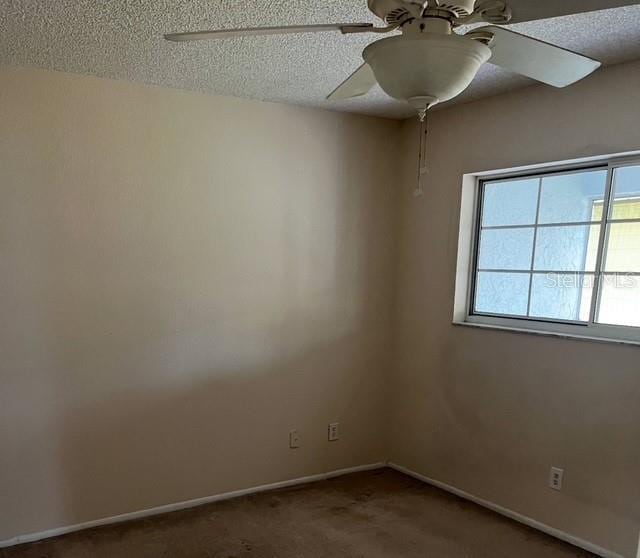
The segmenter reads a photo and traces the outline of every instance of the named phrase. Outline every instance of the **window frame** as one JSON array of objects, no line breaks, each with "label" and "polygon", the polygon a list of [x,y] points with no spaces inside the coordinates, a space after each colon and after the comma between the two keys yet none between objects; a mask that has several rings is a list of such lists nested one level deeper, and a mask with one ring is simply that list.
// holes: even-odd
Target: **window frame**
[{"label": "window frame", "polygon": [[[607,244],[613,222],[640,222],[640,220],[612,220],[615,169],[640,165],[640,156],[635,154],[629,157],[614,157],[593,159],[586,161],[554,165],[544,165],[520,170],[472,175],[466,175],[463,184],[463,213],[461,220],[459,255],[454,316],[454,324],[543,334],[624,343],[640,344],[640,327],[602,324],[595,322],[602,299],[603,281],[607,274],[604,270]],[[564,272],[568,275],[578,274],[582,277],[593,277],[593,291],[588,322],[525,316],[515,316],[481,312],[474,312],[478,269],[484,186],[488,182],[512,181],[518,179],[544,178],[551,175],[555,176],[596,170],[607,170],[602,216],[599,221],[542,224],[543,227],[568,225],[579,226],[600,226],[595,267],[594,271]],[[472,187],[471,204],[467,198],[466,221],[472,220],[471,230],[465,228],[465,182],[467,190]],[[461,253],[465,253],[464,246],[466,241],[469,258],[466,263],[460,260]],[[464,313],[460,311],[460,296],[464,296]],[[531,267],[535,264],[535,235]],[[536,219],[534,234],[539,230],[540,226]],[[640,277],[640,272],[626,274]],[[537,212],[539,211],[540,197],[539,191]],[[530,303],[532,285],[528,293]],[[458,283],[463,283],[462,293]],[[547,271],[540,273],[554,273]]]}]

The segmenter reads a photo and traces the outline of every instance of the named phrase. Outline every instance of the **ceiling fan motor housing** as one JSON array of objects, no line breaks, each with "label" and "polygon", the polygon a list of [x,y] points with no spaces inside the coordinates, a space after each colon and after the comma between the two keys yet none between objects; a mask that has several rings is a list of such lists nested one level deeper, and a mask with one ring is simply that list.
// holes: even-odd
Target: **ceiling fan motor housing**
[{"label": "ceiling fan motor housing", "polygon": [[364,59],[370,65],[381,88],[391,97],[405,101],[415,98],[434,98],[432,105],[452,99],[464,91],[471,83],[482,65],[490,59],[492,53],[491,49],[481,42],[468,37],[452,34],[448,35],[426,32],[421,34],[396,36],[377,41],[369,45],[363,52]]},{"label": "ceiling fan motor housing", "polygon": [[[421,17],[427,2],[416,0],[368,0],[368,7],[373,13],[391,25],[401,24],[413,17]],[[437,8],[441,10],[445,10],[451,13],[452,17],[463,17],[473,13],[476,0],[437,0]]]}]

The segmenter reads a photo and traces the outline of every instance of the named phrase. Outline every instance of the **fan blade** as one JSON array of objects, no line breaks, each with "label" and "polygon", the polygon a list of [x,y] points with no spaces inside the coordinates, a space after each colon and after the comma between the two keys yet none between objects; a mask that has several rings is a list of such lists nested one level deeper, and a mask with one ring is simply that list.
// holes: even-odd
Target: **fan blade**
[{"label": "fan blade", "polygon": [[489,62],[508,70],[556,87],[565,87],[586,77],[600,67],[600,62],[579,54],[500,27],[488,26],[472,30],[472,34],[476,32],[489,32],[495,37],[490,45],[492,55]]},{"label": "fan blade", "polygon": [[373,24],[367,23],[357,23],[353,24],[327,24],[273,27],[249,28],[227,29],[165,34],[165,39],[177,42],[203,40],[210,39],[221,39],[238,37],[281,34],[313,33],[317,32],[338,31],[345,33],[350,33],[365,32],[373,29]]},{"label": "fan blade", "polygon": [[371,68],[367,63],[364,63],[330,94],[327,98],[329,100],[343,100],[364,95],[370,91],[377,81]]},{"label": "fan blade", "polygon": [[511,9],[512,13],[512,18],[509,24],[535,20],[551,18],[575,14],[609,9],[640,4],[639,0],[534,0],[507,0],[507,3]]}]

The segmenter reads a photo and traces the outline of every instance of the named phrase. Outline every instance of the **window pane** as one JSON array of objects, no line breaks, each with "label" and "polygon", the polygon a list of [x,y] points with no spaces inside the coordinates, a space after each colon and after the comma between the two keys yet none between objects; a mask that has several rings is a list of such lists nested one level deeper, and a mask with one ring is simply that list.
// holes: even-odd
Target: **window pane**
[{"label": "window pane", "polygon": [[601,221],[603,216],[604,206],[604,200],[599,200],[601,201],[594,201],[593,205],[593,209],[592,220],[595,221]]},{"label": "window pane", "polygon": [[544,177],[542,181],[539,222],[545,224],[558,223],[581,222],[596,220],[594,216],[594,202],[602,201],[605,195],[607,176],[607,170],[591,171]]},{"label": "window pane", "polygon": [[614,197],[612,211],[612,219],[640,219],[640,166],[631,166],[629,167],[622,167],[615,170],[614,179]]},{"label": "window pane", "polygon": [[482,230],[479,255],[479,269],[493,269],[530,270],[533,247],[534,228],[523,228],[521,229],[492,229]]},{"label": "window pane", "polygon": [[554,319],[572,321],[588,321],[590,310],[594,279],[592,275],[570,274],[558,274],[549,273],[533,275],[530,313],[531,317]]},{"label": "window pane", "polygon": [[539,178],[501,182],[486,182],[484,186],[483,203],[482,226],[525,225],[534,224],[536,218]]},{"label": "window pane", "polygon": [[603,277],[601,292],[600,307],[597,321],[602,324],[621,325],[640,327],[640,277],[635,276],[615,275],[607,275]]},{"label": "window pane", "polygon": [[544,227],[538,229],[537,234],[534,269],[538,271],[594,271],[596,262],[599,238],[600,225],[570,226]]},{"label": "window pane", "polygon": [[530,275],[526,273],[517,274],[513,273],[503,273],[479,272],[477,276],[475,308],[475,312],[508,315],[514,315],[525,316],[527,311]]},{"label": "window pane", "polygon": [[607,244],[605,271],[612,272],[640,272],[640,222],[636,223],[613,223],[609,225],[609,236]]}]

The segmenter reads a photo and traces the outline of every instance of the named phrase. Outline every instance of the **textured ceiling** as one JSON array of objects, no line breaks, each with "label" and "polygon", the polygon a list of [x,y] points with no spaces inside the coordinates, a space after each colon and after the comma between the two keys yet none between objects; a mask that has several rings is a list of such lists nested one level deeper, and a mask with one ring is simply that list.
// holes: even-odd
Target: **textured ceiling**
[{"label": "textured ceiling", "polygon": [[[362,48],[377,38],[372,35],[343,35],[336,33],[239,38],[216,41],[177,44],[167,42],[161,37],[165,32],[247,26],[376,21],[366,8],[365,0],[223,0],[1,0],[0,5],[0,64],[33,66],[220,94],[318,107],[397,118],[409,116],[413,113],[403,104],[390,99],[378,88],[363,98],[329,103],[324,98],[360,64]],[[593,13],[515,25],[512,29],[599,59],[609,65],[640,58],[640,5]],[[527,85],[530,81],[486,64],[472,86],[456,102],[492,95]]]}]

